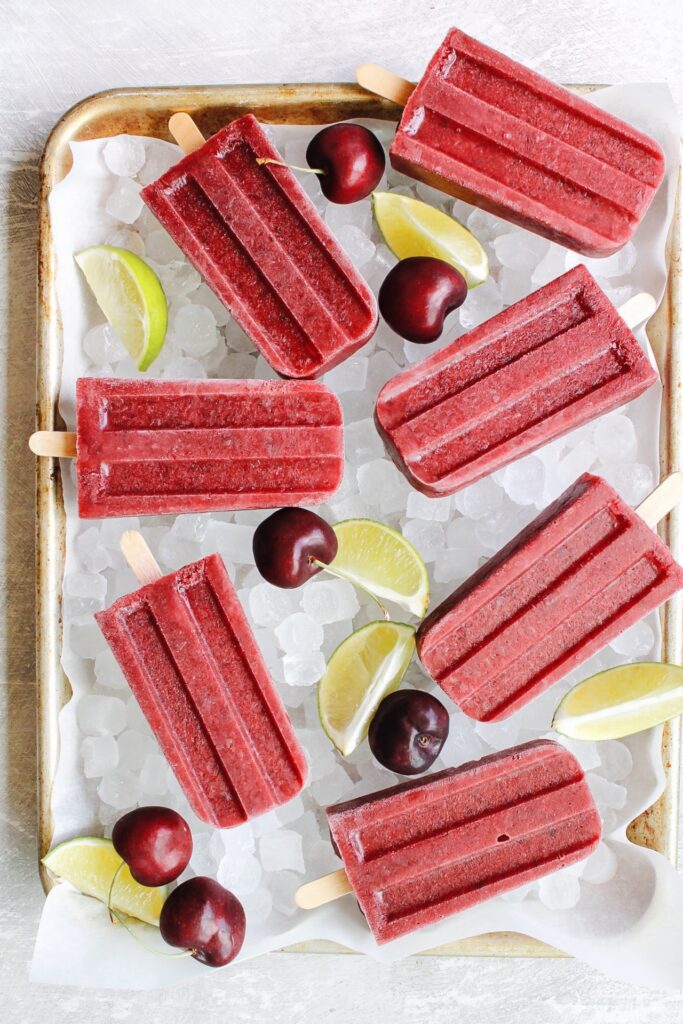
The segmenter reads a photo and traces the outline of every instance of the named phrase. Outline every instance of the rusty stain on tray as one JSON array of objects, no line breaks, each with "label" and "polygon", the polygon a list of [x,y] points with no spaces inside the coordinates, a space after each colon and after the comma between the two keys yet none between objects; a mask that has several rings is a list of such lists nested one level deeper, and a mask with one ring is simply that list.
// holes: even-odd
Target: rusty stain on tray
[{"label": "rusty stain on tray", "polygon": [[[302,124],[328,123],[357,116],[397,120],[401,109],[349,83],[182,87],[114,90],[91,96],[67,112],[53,130],[44,150],[40,178],[39,291],[37,430],[63,429],[57,409],[62,363],[63,339],[56,294],[56,263],[52,245],[48,198],[51,188],[65,176],[72,163],[69,143],[124,133],[170,139],[167,128],[168,116],[179,110],[190,112],[205,135],[212,134],[231,119],[251,111],[264,122]],[[61,593],[65,548],[65,520],[59,464],[53,460],[37,459],[37,646],[38,714],[39,857],[51,847],[54,825],[51,808],[51,792],[59,754],[58,714],[72,693],[60,663],[62,639]],[[662,474],[681,467],[681,449],[683,369],[681,351],[681,245],[680,228],[681,209],[680,192],[668,245],[669,285],[662,302],[647,329],[664,384],[660,458]],[[664,727],[662,754],[667,786],[659,800],[629,825],[628,836],[634,842],[662,853],[675,863],[677,838],[680,719]],[[539,941],[517,933],[499,932],[457,941],[420,955],[553,956],[564,955]],[[683,594],[671,599],[663,614],[664,658],[677,664],[682,661]],[[662,533],[679,561],[683,560],[682,510],[674,512]],[[288,947],[293,952],[351,952],[331,942],[315,941]],[[54,882],[40,865],[41,879],[46,892]],[[572,87],[585,93],[600,87],[585,85]]]}]

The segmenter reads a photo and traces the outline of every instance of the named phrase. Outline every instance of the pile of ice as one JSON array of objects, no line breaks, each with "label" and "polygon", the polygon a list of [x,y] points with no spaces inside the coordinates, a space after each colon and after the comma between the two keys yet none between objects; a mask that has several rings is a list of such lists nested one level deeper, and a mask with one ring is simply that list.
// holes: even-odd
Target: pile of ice
[{"label": "pile of ice", "polygon": [[[244,901],[251,928],[279,931],[295,911],[292,894],[301,882],[339,866],[329,843],[324,811],[326,805],[392,785],[397,779],[373,761],[366,742],[347,760],[338,756],[319,726],[315,686],[333,649],[354,629],[376,617],[376,607],[347,583],[320,576],[298,591],[279,590],[262,581],[253,564],[250,541],[256,525],[268,512],[250,512],[85,522],[71,539],[79,567],[64,578],[66,643],[86,664],[92,686],[77,706],[83,772],[99,798],[99,819],[107,835],[118,816],[137,805],[162,802],[178,809],[191,823],[195,842],[190,872],[213,874]],[[91,616],[137,585],[117,546],[122,530],[139,527],[163,568],[170,571],[215,550],[223,557],[310,762],[310,785],[294,802],[243,827],[227,831],[212,830],[194,816]],[[379,519],[402,531],[428,562],[435,604],[520,529],[584,470],[604,475],[634,505],[653,487],[653,470],[642,449],[643,418],[634,403],[583,428],[450,497],[431,500],[412,490],[385,454],[371,418],[375,396],[385,381],[432,350],[403,341],[383,323],[366,348],[326,375],[325,382],[339,394],[345,412],[347,464],[343,484],[331,503],[317,510],[330,521],[359,516]],[[274,373],[140,201],[140,186],[156,178],[174,160],[168,148],[151,141],[117,137],[106,144],[102,155],[112,177],[106,211],[116,223],[102,242],[124,246],[144,257],[161,279],[169,301],[169,337],[151,373],[165,377],[275,377]],[[492,275],[448,321],[441,346],[574,265],[578,258],[563,249],[389,170],[379,188],[419,197],[464,221],[488,249]],[[510,745],[548,734],[553,710],[568,686],[602,668],[655,655],[654,619],[631,628],[589,663],[503,724],[479,725],[460,713],[414,663],[406,682],[436,692],[452,708],[451,733],[435,768],[456,765]],[[369,200],[345,207],[327,204],[313,175],[303,175],[302,184],[376,292],[394,259],[374,227]],[[581,760],[602,813],[606,837],[619,825],[633,760],[627,743],[565,743]],[[584,887],[611,879],[617,863],[613,851],[604,842],[590,860],[506,897],[513,900],[540,898],[546,906],[557,910],[575,905]],[[91,375],[139,376],[110,326],[94,322],[82,342]],[[622,303],[636,291],[627,280],[636,256],[630,244],[617,255],[601,261],[586,261],[613,302]],[[289,162],[301,165],[312,128],[271,130]]]}]

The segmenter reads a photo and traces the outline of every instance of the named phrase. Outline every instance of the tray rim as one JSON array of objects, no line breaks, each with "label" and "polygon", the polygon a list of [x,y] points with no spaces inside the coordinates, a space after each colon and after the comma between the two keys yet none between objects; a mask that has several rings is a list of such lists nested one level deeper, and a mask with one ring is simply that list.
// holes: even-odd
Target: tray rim
[{"label": "tray rim", "polygon": [[[264,120],[295,123],[325,123],[354,115],[396,120],[400,109],[351,83],[296,83],[292,84],[137,87],[104,90],[80,100],[57,121],[46,141],[40,164],[38,268],[38,328],[36,430],[58,429],[61,425],[57,404],[61,375],[63,337],[56,292],[56,258],[53,250],[48,201],[50,190],[68,171],[71,141],[102,136],[96,126],[108,118],[133,119],[136,134],[170,138],[164,126],[171,111],[189,110],[208,132],[226,120],[225,110],[260,112]],[[50,796],[59,758],[58,714],[72,693],[60,663],[62,634],[61,601],[65,538],[65,521],[59,463],[51,459],[36,459],[36,612],[38,843],[38,869],[45,893],[56,884],[39,860],[50,847],[54,830]],[[659,456],[663,472],[681,466],[683,418],[683,356],[681,314],[681,217],[681,180],[668,245],[669,276],[664,298],[647,331],[665,339],[657,355],[665,388],[662,410],[667,433]],[[629,826],[629,839],[663,852],[675,866],[677,849],[681,718],[666,724],[661,744],[666,786],[663,795]],[[419,954],[532,957],[567,956],[563,952],[521,933],[495,932],[462,940]],[[663,616],[663,651],[667,660],[682,661],[683,594],[669,601]],[[683,556],[683,510],[671,515],[666,532],[670,546],[680,561]],[[354,952],[338,944],[315,940],[287,947],[287,952]],[[592,92],[602,85],[570,85],[578,92]],[[296,121],[285,116],[295,110]]]}]

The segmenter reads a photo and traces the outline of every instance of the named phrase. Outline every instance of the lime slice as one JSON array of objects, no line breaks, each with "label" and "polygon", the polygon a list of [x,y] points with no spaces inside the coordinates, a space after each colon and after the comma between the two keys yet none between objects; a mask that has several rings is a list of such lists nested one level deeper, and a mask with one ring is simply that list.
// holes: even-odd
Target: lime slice
[{"label": "lime slice", "polygon": [[380,522],[367,519],[349,519],[336,524],[334,529],[338,542],[338,552],[330,567],[333,572],[337,571],[377,597],[391,601],[420,618],[424,616],[429,602],[429,579],[424,562],[414,547],[397,531]]},{"label": "lime slice", "polygon": [[332,654],[325,673],[318,686],[318,709],[322,727],[337,749],[346,756],[353,752],[366,736],[370,722],[383,698],[398,688],[412,658],[415,648],[415,628],[406,624],[384,621],[370,623],[354,632],[341,643]]},{"label": "lime slice", "polygon": [[449,215],[422,201],[397,193],[375,192],[371,197],[376,223],[388,246],[399,259],[416,256],[431,256],[445,261],[462,273],[470,288],[480,285],[488,277],[488,260],[485,250],[476,238],[462,225]]},{"label": "lime slice", "polygon": [[[42,862],[53,874],[67,881],[83,894],[94,897],[107,904],[112,878],[123,861],[114,849],[111,840],[97,837],[80,837],[60,844],[46,854]],[[141,921],[158,926],[161,909],[168,894],[168,887],[147,888],[134,881],[127,866],[118,875],[114,888],[112,901],[114,908]]]},{"label": "lime slice", "polygon": [[167,303],[160,281],[150,267],[140,257],[125,249],[102,245],[82,250],[75,257],[100,307],[120,338],[139,370],[145,371],[160,353],[165,339],[167,327]]},{"label": "lime slice", "polygon": [[641,731],[677,716],[683,712],[683,667],[659,663],[637,663],[617,667],[603,671],[578,684],[569,691],[558,706],[552,724],[556,731],[569,737],[584,740],[603,740],[619,738]]}]

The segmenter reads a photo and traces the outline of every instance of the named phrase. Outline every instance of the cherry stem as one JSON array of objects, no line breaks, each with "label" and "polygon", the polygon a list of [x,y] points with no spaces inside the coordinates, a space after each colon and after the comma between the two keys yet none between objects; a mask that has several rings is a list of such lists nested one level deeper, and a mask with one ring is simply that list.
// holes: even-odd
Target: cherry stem
[{"label": "cherry stem", "polygon": [[349,575],[315,558],[311,557],[310,562],[318,567],[322,570],[337,578],[348,581],[361,590],[375,601],[381,611],[383,616],[386,621],[391,621],[391,616],[383,604],[375,594],[356,579]]},{"label": "cherry stem", "polygon": [[167,958],[177,959],[184,958],[194,955],[196,951],[192,949],[181,951],[177,953],[168,953],[158,949],[145,942],[137,932],[127,922],[124,915],[119,914],[119,912],[110,907],[109,909],[110,917],[123,926],[134,939],[144,948],[155,955]]},{"label": "cherry stem", "polygon": [[322,176],[326,173],[323,169],[319,169],[295,165],[291,165],[282,161],[277,160],[273,158],[263,157],[257,157],[256,161],[258,165],[271,164],[287,168],[293,171],[316,174]]}]

